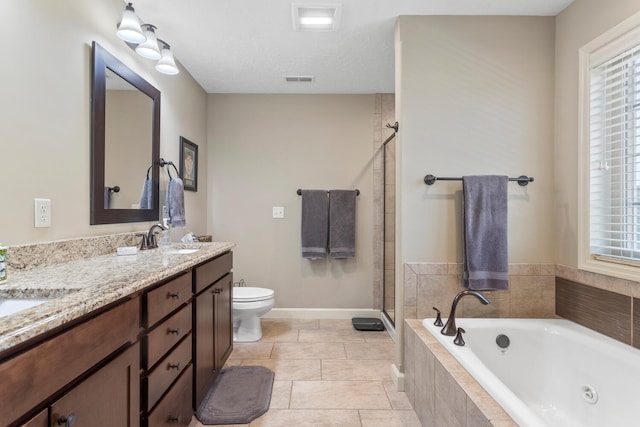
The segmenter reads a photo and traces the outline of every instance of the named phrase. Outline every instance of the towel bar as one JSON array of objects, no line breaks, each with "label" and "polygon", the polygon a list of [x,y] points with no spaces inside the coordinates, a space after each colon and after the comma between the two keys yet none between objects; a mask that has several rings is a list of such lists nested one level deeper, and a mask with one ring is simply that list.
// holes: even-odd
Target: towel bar
[{"label": "towel bar", "polygon": [[[302,196],[302,189],[297,189],[296,194],[300,196],[301,194]],[[358,189],[355,190],[357,196],[361,195],[360,194],[360,190]],[[329,189],[328,191],[327,189],[327,193],[330,193]]]},{"label": "towel bar", "polygon": [[[429,185],[433,185],[437,181],[462,181],[462,177],[436,177],[431,174],[429,174],[424,177],[425,184]],[[508,178],[509,181],[517,181],[519,186],[527,186],[529,182],[533,182],[535,178],[522,175],[516,178]]]}]

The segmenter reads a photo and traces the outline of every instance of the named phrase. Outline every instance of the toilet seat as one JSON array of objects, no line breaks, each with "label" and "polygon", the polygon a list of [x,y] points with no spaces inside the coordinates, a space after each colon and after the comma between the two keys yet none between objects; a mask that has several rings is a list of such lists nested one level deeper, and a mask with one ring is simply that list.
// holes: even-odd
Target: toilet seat
[{"label": "toilet seat", "polygon": [[233,287],[233,302],[254,302],[268,300],[274,298],[274,291],[270,289],[255,287]]}]

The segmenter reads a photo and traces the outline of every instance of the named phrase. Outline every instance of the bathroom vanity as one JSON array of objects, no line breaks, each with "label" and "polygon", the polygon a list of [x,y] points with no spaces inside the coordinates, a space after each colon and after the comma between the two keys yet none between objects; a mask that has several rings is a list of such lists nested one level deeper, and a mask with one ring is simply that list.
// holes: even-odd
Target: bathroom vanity
[{"label": "bathroom vanity", "polygon": [[194,253],[172,252],[158,249],[138,252],[135,256],[118,256],[114,253],[13,272],[9,283],[0,289],[0,298],[17,298],[48,297],[49,302],[0,318],[0,425],[55,426],[162,426],[189,425],[194,410],[199,405],[233,348],[231,315],[232,293],[232,243],[200,243]]}]

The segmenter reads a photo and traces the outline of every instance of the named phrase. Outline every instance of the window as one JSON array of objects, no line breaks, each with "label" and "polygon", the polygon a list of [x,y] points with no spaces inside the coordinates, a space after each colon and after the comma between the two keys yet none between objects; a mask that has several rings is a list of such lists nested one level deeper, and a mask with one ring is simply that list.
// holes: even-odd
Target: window
[{"label": "window", "polygon": [[609,32],[583,47],[580,52],[581,72],[581,150],[581,193],[582,202],[580,244],[580,268],[617,276],[637,279],[640,265],[640,18],[634,16]]}]

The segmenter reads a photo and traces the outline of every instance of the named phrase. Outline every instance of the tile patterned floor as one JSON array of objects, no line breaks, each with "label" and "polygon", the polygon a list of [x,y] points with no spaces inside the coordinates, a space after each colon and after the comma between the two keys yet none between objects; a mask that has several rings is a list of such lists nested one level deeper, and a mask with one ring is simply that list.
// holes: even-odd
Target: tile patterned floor
[{"label": "tile patterned floor", "polygon": [[[394,356],[394,343],[386,332],[365,332],[354,330],[350,320],[262,319],[263,338],[257,343],[237,343],[226,365],[258,365],[267,367],[275,372],[275,377],[270,407],[268,412],[246,425],[234,425],[250,427],[329,426],[360,427],[420,427],[420,423],[405,394],[394,390],[390,374]],[[195,418],[189,427],[203,427]]]}]

